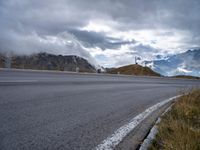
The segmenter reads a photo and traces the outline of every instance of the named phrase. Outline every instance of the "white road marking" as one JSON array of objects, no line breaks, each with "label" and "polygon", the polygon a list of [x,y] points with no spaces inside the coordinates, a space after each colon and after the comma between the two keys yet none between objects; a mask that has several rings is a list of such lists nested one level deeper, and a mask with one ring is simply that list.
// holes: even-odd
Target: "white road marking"
[{"label": "white road marking", "polygon": [[112,135],[108,137],[100,144],[94,149],[99,150],[112,150],[122,141],[124,137],[128,134],[138,125],[154,111],[161,107],[167,103],[181,96],[182,95],[177,95],[179,96],[175,96],[164,101],[158,103],[145,110],[145,111],[135,117],[128,123],[116,130]]},{"label": "white road marking", "polygon": [[160,123],[161,119],[161,117],[165,115],[171,108],[172,105],[170,105],[164,112],[163,114],[162,112],[162,114],[157,120],[153,127],[151,129],[148,135],[144,141],[143,142],[139,149],[140,150],[147,150],[151,143],[155,137],[158,131],[158,124]]}]

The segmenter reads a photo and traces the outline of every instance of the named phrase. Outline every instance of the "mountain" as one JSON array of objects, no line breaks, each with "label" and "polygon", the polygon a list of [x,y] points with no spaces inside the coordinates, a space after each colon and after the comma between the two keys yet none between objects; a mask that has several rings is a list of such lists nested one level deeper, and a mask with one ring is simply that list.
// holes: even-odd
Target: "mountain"
[{"label": "mountain", "polygon": [[[95,67],[91,65],[88,61],[83,58],[77,56],[69,55],[71,56],[56,55],[45,53],[40,53],[36,54],[33,54],[29,56],[24,55],[22,56],[16,55],[18,56],[7,57],[1,54],[0,57],[0,67],[11,66],[11,68],[26,69],[46,70],[51,70],[70,71],[77,71],[77,67],[78,67],[80,72],[96,72],[96,71]],[[9,64],[10,62],[10,66]]]},{"label": "mountain", "polygon": [[160,74],[155,72],[148,67],[144,67],[140,65],[134,64],[132,65],[122,66],[122,67],[110,69],[106,72],[108,73],[115,74],[121,73],[119,74],[132,75],[137,75],[152,76],[161,76]]},{"label": "mountain", "polygon": [[178,54],[174,55],[168,56],[164,59],[155,60],[151,61],[145,61],[146,65],[150,67],[155,71],[167,76],[185,75],[194,76],[200,76],[200,49],[196,49],[198,50],[189,50],[183,53]]}]

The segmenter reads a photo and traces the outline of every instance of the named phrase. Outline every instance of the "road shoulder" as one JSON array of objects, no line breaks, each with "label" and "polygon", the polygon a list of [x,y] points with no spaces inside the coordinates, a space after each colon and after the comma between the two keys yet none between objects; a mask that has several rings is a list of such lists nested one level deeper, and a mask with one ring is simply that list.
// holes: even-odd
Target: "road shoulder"
[{"label": "road shoulder", "polygon": [[170,102],[166,104],[159,109],[155,111],[149,116],[144,120],[130,133],[115,147],[115,150],[133,150],[138,149],[142,142],[148,134],[150,130],[155,123],[158,117],[174,102]]}]

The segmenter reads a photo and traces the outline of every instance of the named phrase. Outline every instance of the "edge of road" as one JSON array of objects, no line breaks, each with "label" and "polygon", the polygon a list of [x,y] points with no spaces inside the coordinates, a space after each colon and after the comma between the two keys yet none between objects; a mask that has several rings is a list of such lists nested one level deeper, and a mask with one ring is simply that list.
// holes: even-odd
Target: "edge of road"
[{"label": "edge of road", "polygon": [[140,124],[140,126],[137,126],[130,134],[125,137],[123,141],[122,141],[116,146],[115,150],[128,150],[133,149],[131,150],[137,149],[135,150],[140,150],[141,145],[145,142],[144,141],[147,137],[160,116],[174,103],[172,102],[170,102],[168,103],[159,109],[155,111]]},{"label": "edge of road", "polygon": [[138,147],[144,139],[152,125],[155,120],[159,117],[162,112],[166,110],[167,106],[168,108],[170,106],[166,104],[170,104],[174,101],[179,97],[183,95],[178,95],[173,97],[172,97],[158,103],[148,108],[141,113],[136,116],[132,119],[126,124],[122,126],[118,129],[111,135],[109,136],[98,145],[94,148],[97,150],[111,150],[115,149],[116,150],[121,149],[125,150],[132,149],[137,149]]},{"label": "edge of road", "polygon": [[151,143],[154,139],[158,131],[158,125],[162,119],[161,117],[162,117],[169,111],[170,111],[173,104],[172,104],[166,109],[165,110],[157,119],[154,124],[149,131],[149,132],[146,136],[141,144],[140,143],[139,150],[147,150]]}]

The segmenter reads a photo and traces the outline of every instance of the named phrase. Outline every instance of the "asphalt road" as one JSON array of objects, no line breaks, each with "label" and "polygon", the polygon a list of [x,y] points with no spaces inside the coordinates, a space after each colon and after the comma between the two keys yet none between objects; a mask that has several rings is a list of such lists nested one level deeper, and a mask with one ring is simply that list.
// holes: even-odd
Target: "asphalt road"
[{"label": "asphalt road", "polygon": [[60,149],[71,150],[75,149],[88,150],[94,148],[118,128],[126,123],[132,118],[143,111],[147,108],[161,101],[176,95],[181,91],[193,87],[200,86],[199,80],[191,80],[159,78],[138,77],[111,75],[99,75],[62,73],[44,72],[0,70],[0,149],[5,150],[16,150],[21,149],[30,150],[51,149],[49,150]]}]

